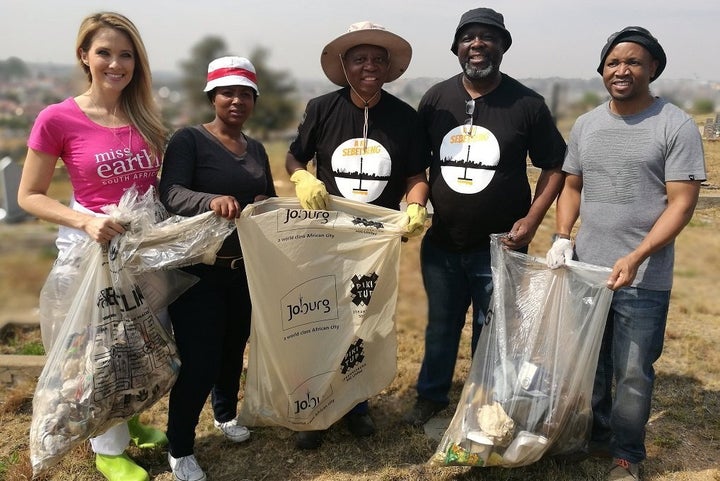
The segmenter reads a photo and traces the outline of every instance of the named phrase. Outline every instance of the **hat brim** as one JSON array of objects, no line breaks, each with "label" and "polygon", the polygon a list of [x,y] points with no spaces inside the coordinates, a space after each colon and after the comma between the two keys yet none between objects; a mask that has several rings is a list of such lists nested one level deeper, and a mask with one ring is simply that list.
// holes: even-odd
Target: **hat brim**
[{"label": "hat brim", "polygon": [[409,43],[401,37],[386,30],[374,29],[368,29],[349,32],[340,36],[325,46],[321,54],[321,65],[324,72],[330,81],[339,86],[347,86],[348,82],[345,76],[341,62],[341,58],[350,48],[360,45],[375,45],[386,49],[389,56],[389,70],[386,82],[391,82],[397,79],[408,69],[412,56],[412,49]]},{"label": "hat brim", "polygon": [[258,96],[259,94],[258,86],[253,82],[245,77],[239,76],[226,76],[207,82],[207,83],[203,91],[208,92],[218,87],[233,86],[244,86],[249,87],[254,90]]},{"label": "hat brim", "polygon": [[620,43],[626,42],[635,43],[645,48],[658,63],[655,73],[650,79],[650,83],[658,78],[664,70],[667,62],[667,58],[664,50],[657,40],[648,33],[647,35],[636,31],[620,31],[613,35],[608,41],[601,51],[601,59],[597,71],[600,75],[603,75],[605,60],[615,46]]}]

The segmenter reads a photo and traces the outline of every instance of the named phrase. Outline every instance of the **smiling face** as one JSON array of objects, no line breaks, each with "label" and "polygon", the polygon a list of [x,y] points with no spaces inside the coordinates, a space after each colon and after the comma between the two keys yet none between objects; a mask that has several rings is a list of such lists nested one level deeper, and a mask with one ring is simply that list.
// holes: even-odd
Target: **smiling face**
[{"label": "smiling face", "polygon": [[382,87],[386,81],[389,70],[389,64],[390,60],[387,52],[384,48],[372,45],[360,45],[352,48],[347,51],[344,56],[344,63],[348,80],[352,86],[363,98],[368,99],[377,93]]},{"label": "smiling face", "polygon": [[496,28],[481,24],[469,24],[458,33],[457,40],[457,56],[464,73],[470,80],[481,80],[492,79],[498,76],[504,50],[503,37],[502,32]]},{"label": "smiling face", "polygon": [[135,51],[128,35],[118,30],[111,28],[100,28],[94,36],[88,50],[80,49],[80,56],[83,63],[88,66],[92,80],[93,85],[105,90],[111,90],[117,93],[121,92],[132,80],[135,67]]},{"label": "smiling face", "polygon": [[645,107],[648,101],[653,100],[649,90],[650,79],[655,75],[658,63],[644,47],[636,43],[630,42],[621,42],[614,46],[607,56],[604,62],[602,75],[604,84],[616,106],[623,106],[631,111],[636,111]]}]

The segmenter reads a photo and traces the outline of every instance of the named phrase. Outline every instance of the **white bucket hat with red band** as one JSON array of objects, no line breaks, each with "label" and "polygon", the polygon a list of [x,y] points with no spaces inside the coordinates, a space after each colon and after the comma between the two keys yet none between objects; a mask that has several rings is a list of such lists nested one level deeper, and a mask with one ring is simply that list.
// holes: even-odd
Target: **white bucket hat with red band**
[{"label": "white bucket hat with red band", "polygon": [[207,83],[203,92],[208,92],[217,87],[232,86],[245,86],[253,88],[258,96],[259,94],[256,73],[254,66],[247,58],[234,56],[228,56],[214,59],[208,66]]}]

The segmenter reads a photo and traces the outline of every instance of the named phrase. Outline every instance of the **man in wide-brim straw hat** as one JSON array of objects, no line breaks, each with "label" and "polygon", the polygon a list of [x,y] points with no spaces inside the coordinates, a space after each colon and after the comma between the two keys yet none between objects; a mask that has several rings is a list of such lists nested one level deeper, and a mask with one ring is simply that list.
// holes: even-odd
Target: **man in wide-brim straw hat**
[{"label": "man in wide-brim straw hat", "polygon": [[[412,54],[411,46],[406,40],[375,23],[361,22],[350,26],[349,30],[332,41],[322,49],[321,65],[327,77],[342,88],[310,100],[286,158],[286,168],[296,189],[296,195],[304,209],[331,209],[329,194],[398,210],[402,199],[406,197],[408,217],[407,236],[421,235],[424,229],[428,188],[425,171],[429,158],[416,111],[404,102],[382,89],[383,85],[400,77],[408,68]],[[356,437],[374,435],[375,429],[366,401],[359,404],[345,416],[350,430]],[[296,446],[301,449],[316,449],[322,443],[322,432],[306,431],[297,434]],[[307,163],[315,158],[317,178],[307,170]]]},{"label": "man in wide-brim straw hat", "polygon": [[335,84],[341,86],[348,86],[349,82],[345,73],[343,57],[348,50],[359,45],[372,45],[384,48],[387,52],[389,63],[387,75],[385,82],[391,82],[399,78],[407,69],[410,63],[412,55],[412,49],[409,43],[401,37],[387,30],[382,26],[369,22],[360,22],[350,26],[348,32],[338,37],[327,45],[323,50],[321,56],[321,65],[326,76]]}]

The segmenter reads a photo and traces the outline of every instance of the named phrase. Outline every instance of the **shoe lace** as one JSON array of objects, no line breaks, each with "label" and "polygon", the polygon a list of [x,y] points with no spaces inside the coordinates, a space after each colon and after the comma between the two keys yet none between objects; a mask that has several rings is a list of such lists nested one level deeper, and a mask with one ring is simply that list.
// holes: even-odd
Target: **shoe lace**
[{"label": "shoe lace", "polygon": [[220,423],[219,422],[219,427],[224,429],[227,428],[231,428],[237,426],[237,420],[236,418],[229,421]]},{"label": "shoe lace", "polygon": [[200,468],[195,457],[191,455],[192,456],[187,456],[181,459],[179,464],[181,465],[179,467],[181,472],[193,472],[199,470]]},{"label": "shoe lace", "polygon": [[630,471],[631,465],[630,467],[630,462],[624,459],[622,459],[617,458],[614,462],[616,466],[619,466],[628,471]]}]

